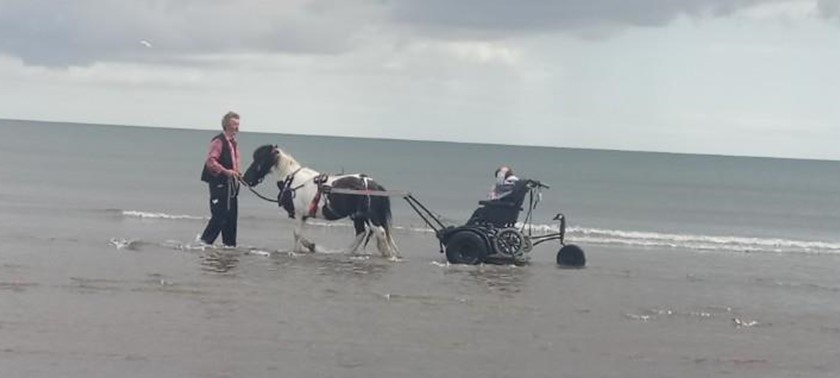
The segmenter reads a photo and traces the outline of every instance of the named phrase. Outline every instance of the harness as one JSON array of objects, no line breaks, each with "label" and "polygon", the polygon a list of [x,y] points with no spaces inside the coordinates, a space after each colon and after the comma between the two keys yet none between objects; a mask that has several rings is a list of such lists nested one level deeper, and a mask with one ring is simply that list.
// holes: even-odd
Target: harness
[{"label": "harness", "polygon": [[[277,184],[279,190],[277,202],[279,207],[283,208],[291,219],[295,219],[295,209],[293,200],[296,196],[296,191],[305,185],[305,182],[293,187],[292,185],[294,181],[295,175],[304,167],[300,167],[285,178],[283,182],[278,181]],[[329,193],[329,187],[325,184],[329,177],[327,174],[323,173],[316,176],[312,179],[317,187],[316,193],[309,205],[306,217],[313,217],[317,214],[318,205],[321,201],[322,193]],[[325,210],[329,211],[333,211],[328,200],[325,200]]]},{"label": "harness", "polygon": [[[260,198],[270,202],[275,202],[288,213],[289,218],[296,219],[295,212],[294,199],[296,196],[296,191],[304,186],[306,181],[296,186],[292,186],[296,175],[304,167],[300,167],[293,172],[285,177],[284,181],[277,181],[276,184],[279,190],[276,201],[265,197],[256,192],[252,187],[248,186],[251,191]],[[313,182],[316,186],[317,190],[312,200],[309,204],[304,219],[316,216],[319,204],[323,195],[328,195],[332,192],[332,187],[326,184],[330,176],[324,172],[312,178]],[[363,209],[359,209],[354,213],[348,215],[352,219],[356,219],[360,216],[364,217],[369,212],[372,205],[372,196],[369,194],[365,194],[365,201]],[[323,211],[325,216],[336,215],[338,214],[330,203],[329,197],[324,197],[324,202]],[[366,191],[370,189],[370,178],[365,175],[359,175]]]},{"label": "harness", "polygon": [[277,184],[279,190],[277,202],[279,207],[283,208],[291,219],[295,218],[294,204],[293,201],[297,189],[301,188],[304,184],[301,184],[295,187],[291,187],[294,180],[294,176],[304,167],[300,167],[289,175],[287,175],[283,182],[278,181]]},{"label": "harness", "polygon": [[[317,185],[317,189],[316,193],[308,207],[308,216],[313,217],[316,215],[318,203],[320,202],[321,196],[324,191],[325,184],[323,185],[328,179],[328,174],[323,173],[313,178],[313,182]],[[329,203],[326,200],[325,206],[329,207]]]},{"label": "harness", "polygon": [[[365,213],[369,213],[371,208],[372,202],[372,197],[369,195],[365,195]],[[361,177],[362,181],[364,183],[364,187],[365,191],[370,189],[369,184],[370,178],[365,175],[363,175],[359,177]],[[356,216],[361,215],[357,213],[358,214],[353,214]]]},{"label": "harness", "polygon": [[[370,193],[370,183],[369,185],[370,178],[365,175],[360,175],[359,177],[362,181],[364,185],[364,189],[358,189],[360,190],[338,188],[340,195],[342,190],[348,190],[354,193],[345,193],[345,194],[357,196],[364,194],[365,199],[364,206],[360,208],[356,208],[355,212],[348,215],[350,219],[357,220],[359,217],[364,218],[369,215],[372,204],[372,196]],[[320,185],[318,190],[328,194],[333,193],[333,188],[328,185]],[[327,200],[324,210],[324,215],[334,211]]]}]

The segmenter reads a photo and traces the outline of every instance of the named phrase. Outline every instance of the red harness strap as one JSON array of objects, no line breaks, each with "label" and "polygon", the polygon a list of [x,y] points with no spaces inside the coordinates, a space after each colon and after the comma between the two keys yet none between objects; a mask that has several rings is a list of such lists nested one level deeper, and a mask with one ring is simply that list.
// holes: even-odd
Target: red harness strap
[{"label": "red harness strap", "polygon": [[317,192],[309,206],[308,211],[309,218],[310,217],[315,217],[320,200],[322,191],[321,190],[319,185],[319,188]]},{"label": "red harness strap", "polygon": [[317,187],[318,188],[316,194],[313,198],[312,202],[309,204],[308,213],[309,217],[315,217],[319,203],[321,198],[323,185],[328,179],[328,175],[322,173],[314,178],[313,180]]}]

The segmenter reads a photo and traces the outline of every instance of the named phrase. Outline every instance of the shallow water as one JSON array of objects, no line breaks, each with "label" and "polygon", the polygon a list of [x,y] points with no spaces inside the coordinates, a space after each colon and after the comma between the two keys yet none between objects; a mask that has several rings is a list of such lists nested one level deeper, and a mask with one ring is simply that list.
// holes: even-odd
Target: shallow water
[{"label": "shallow water", "polygon": [[[111,233],[130,228],[141,241],[81,239],[63,236],[6,241],[0,275],[0,340],[0,364],[6,377],[187,376],[210,377],[267,376],[420,376],[639,377],[662,376],[700,377],[733,374],[737,376],[835,376],[840,366],[835,357],[840,344],[839,301],[840,281],[834,273],[840,259],[832,255],[805,256],[768,253],[695,252],[669,249],[588,247],[589,266],[584,269],[561,269],[553,263],[554,249],[541,244],[533,252],[533,262],[526,266],[450,266],[437,251],[433,235],[405,231],[395,234],[404,258],[394,263],[373,255],[353,256],[341,253],[295,254],[273,245],[239,247],[235,250],[207,249],[177,237],[203,224],[202,220],[114,218],[101,226]],[[328,249],[349,242],[350,229],[313,227],[308,234]],[[290,234],[277,232],[277,246],[291,245]]]}]

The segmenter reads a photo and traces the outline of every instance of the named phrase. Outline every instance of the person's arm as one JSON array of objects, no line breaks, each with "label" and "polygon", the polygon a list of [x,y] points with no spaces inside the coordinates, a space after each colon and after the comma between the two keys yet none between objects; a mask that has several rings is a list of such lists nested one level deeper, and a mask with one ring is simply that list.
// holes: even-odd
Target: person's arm
[{"label": "person's arm", "polygon": [[231,176],[235,174],[235,171],[227,169],[220,164],[219,160],[223,147],[222,143],[225,143],[220,139],[214,139],[211,143],[209,149],[208,156],[206,161],[206,165],[212,174],[218,176],[219,174],[223,174],[227,176]]},{"label": "person's arm", "polygon": [[496,184],[497,186],[502,185],[506,182],[505,181],[507,170],[501,170],[497,173],[496,178]]},{"label": "person's arm", "polygon": [[241,155],[237,144],[236,151],[236,161],[234,165],[234,169],[237,174],[241,175]]},{"label": "person's arm", "polygon": [[497,186],[495,183],[491,188],[488,194],[488,199],[490,200],[494,200],[498,198]]}]

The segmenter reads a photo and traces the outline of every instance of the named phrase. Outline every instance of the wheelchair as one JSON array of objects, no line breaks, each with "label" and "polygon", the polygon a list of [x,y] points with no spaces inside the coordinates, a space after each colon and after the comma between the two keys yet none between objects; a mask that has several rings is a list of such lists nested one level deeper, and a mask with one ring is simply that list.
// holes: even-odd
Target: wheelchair
[{"label": "wheelchair", "polygon": [[[550,187],[536,180],[523,179],[516,182],[511,192],[499,199],[479,201],[479,206],[463,226],[445,226],[426,208],[412,197],[407,198],[414,209],[434,230],[449,263],[474,265],[483,263],[516,264],[526,264],[530,259],[529,255],[534,246],[550,240],[559,240],[562,246],[558,252],[556,258],[558,264],[570,267],[583,267],[586,262],[585,254],[581,248],[575,245],[565,243],[566,218],[561,212],[553,218],[560,223],[557,232],[541,235],[533,235],[531,224],[533,211],[538,204],[541,190]],[[519,218],[522,210],[527,210],[524,221],[520,223]]]}]

